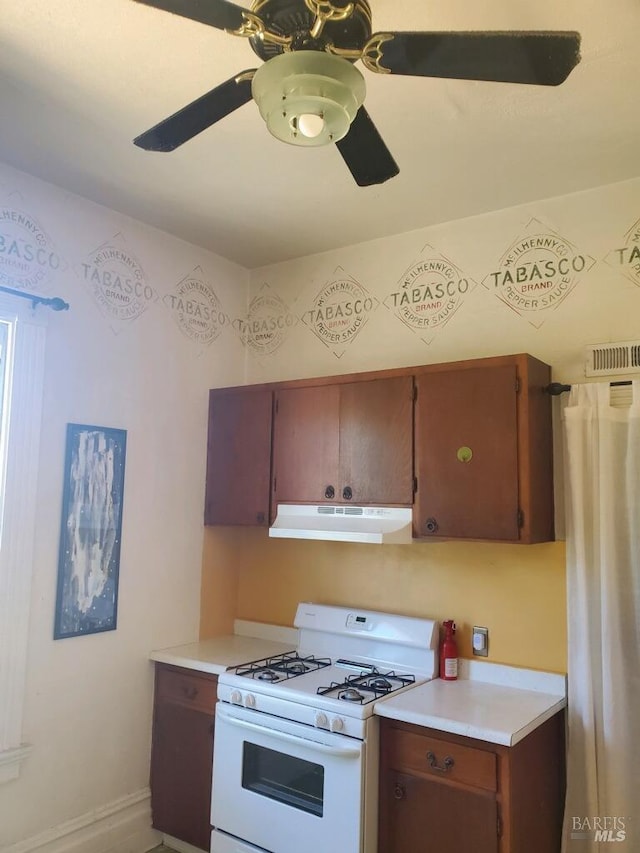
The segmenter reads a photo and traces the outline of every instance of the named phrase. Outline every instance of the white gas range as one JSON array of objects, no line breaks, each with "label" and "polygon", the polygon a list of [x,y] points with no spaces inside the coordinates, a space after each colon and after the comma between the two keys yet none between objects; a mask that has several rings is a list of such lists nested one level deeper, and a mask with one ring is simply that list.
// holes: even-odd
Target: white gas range
[{"label": "white gas range", "polygon": [[299,630],[298,648],[290,653],[236,667],[219,676],[214,749],[211,853],[318,853],[338,849],[343,853],[375,853],[377,836],[378,719],[374,715],[375,703],[435,677],[437,660],[438,626],[434,620],[301,602],[294,623]]}]

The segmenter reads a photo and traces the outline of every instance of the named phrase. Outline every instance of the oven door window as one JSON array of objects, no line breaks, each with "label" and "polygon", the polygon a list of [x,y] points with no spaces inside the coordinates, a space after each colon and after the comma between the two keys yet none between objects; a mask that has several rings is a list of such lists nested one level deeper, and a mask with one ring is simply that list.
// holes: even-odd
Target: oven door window
[{"label": "oven door window", "polygon": [[243,747],[242,787],[246,789],[311,814],[322,817],[324,797],[324,766],[252,743],[245,741]]}]

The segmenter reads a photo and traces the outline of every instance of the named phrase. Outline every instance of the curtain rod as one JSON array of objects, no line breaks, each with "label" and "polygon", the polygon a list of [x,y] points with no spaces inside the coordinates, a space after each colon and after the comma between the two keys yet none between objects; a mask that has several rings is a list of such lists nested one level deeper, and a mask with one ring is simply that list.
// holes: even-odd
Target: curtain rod
[{"label": "curtain rod", "polygon": [[[557,383],[551,383],[543,389],[552,396],[558,396],[563,393],[571,390],[572,386],[568,384],[564,384],[555,382]],[[608,383],[612,387],[632,385],[631,379],[626,381],[615,381]]]},{"label": "curtain rod", "polygon": [[7,293],[13,296],[29,299],[34,307],[38,304],[49,307],[54,311],[69,310],[69,303],[58,297],[49,298],[17,290],[2,286],[0,286],[0,291]]}]

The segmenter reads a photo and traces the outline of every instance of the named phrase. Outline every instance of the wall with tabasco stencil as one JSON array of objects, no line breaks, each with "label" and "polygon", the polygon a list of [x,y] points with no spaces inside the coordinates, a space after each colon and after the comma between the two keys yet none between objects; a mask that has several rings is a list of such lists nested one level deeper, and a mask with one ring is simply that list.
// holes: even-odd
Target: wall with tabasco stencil
[{"label": "wall with tabasco stencil", "polygon": [[[527,351],[552,366],[554,381],[584,381],[583,349],[586,344],[637,339],[640,310],[640,179],[361,244],[253,271],[246,328],[247,378],[249,383],[418,365]],[[461,656],[470,657],[472,624],[490,627],[490,661],[558,671],[566,669],[566,644],[564,542],[530,546],[453,542],[421,543],[410,546],[378,546],[268,540],[265,530],[206,530],[201,627],[203,636],[216,628],[210,617],[217,552],[233,553],[236,563],[237,616],[290,625],[298,600],[309,599],[456,620]],[[555,400],[556,468],[561,469],[561,401]]]}]

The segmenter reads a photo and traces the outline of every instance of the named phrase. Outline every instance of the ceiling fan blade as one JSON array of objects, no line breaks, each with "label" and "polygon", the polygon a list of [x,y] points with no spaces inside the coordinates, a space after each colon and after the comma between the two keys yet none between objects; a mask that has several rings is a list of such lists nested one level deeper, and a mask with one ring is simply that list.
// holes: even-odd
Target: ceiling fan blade
[{"label": "ceiling fan blade", "polygon": [[508,32],[413,32],[379,33],[372,36],[363,52],[363,61],[370,70],[406,75],[533,84],[555,86],[563,82],[580,60],[580,35],[576,32]]},{"label": "ceiling fan blade", "polygon": [[399,173],[399,169],[387,147],[371,119],[362,105],[356,115],[346,136],[335,144],[359,187],[383,183]]},{"label": "ceiling fan blade", "polygon": [[146,150],[167,152],[173,150],[251,100],[251,83],[255,68],[243,72],[231,78],[172,115],[157,124],[134,139],[134,144]]},{"label": "ceiling fan blade", "polygon": [[246,10],[228,0],[134,0],[136,2],[194,20],[216,28],[227,30],[238,30],[245,21],[243,14]]}]

